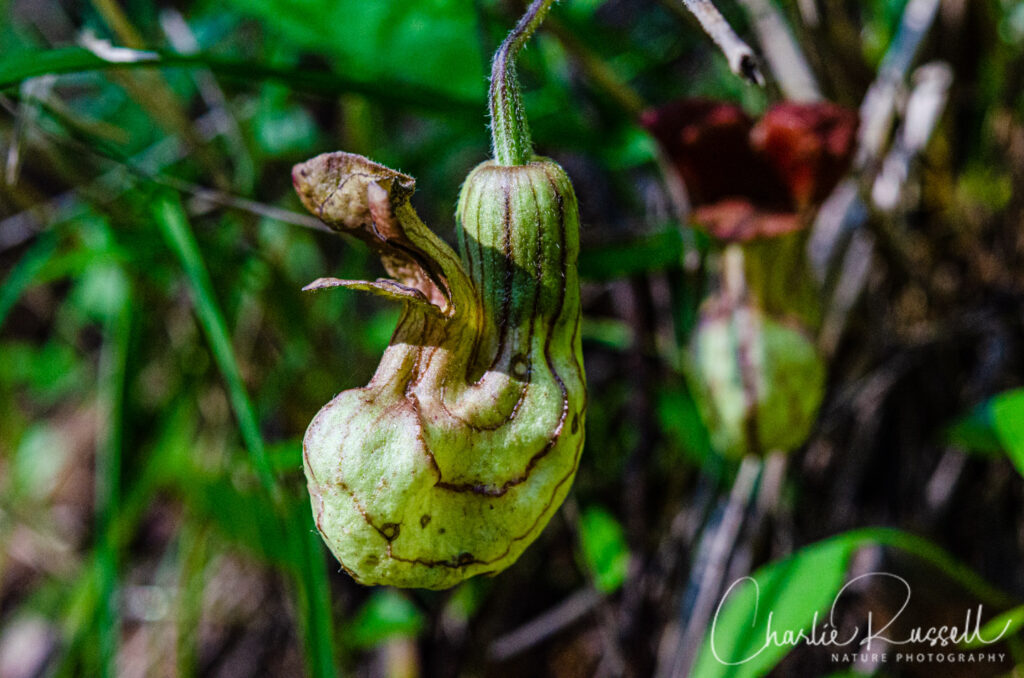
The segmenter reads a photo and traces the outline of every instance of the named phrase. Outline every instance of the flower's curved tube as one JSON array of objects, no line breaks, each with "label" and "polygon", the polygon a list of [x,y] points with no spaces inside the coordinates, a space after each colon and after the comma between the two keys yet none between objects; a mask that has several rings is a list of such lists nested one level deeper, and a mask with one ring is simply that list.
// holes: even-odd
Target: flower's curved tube
[{"label": "flower's curved tube", "polygon": [[489,160],[476,168],[464,183],[457,212],[460,250],[459,256],[421,222],[408,201],[415,187],[411,178],[356,155],[331,152],[295,167],[292,178],[303,204],[330,227],[365,241],[380,257],[391,278],[371,282],[321,278],[310,289],[344,286],[369,291],[404,302],[399,324],[370,384],[339,394],[316,415],[304,438],[304,461],[317,527],[342,566],[361,583],[438,589],[450,587],[469,576],[502,571],[537,537],[569,491],[583,445],[586,398],[579,332],[578,213],[574,191],[565,173],[555,162],[537,157],[524,165],[502,166]]}]

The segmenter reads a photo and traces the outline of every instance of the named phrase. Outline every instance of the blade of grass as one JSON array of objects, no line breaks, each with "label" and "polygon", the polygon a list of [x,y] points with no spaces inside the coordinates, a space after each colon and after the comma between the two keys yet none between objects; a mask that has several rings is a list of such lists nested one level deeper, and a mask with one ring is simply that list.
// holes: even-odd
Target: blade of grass
[{"label": "blade of grass", "polygon": [[299,508],[299,516],[293,522],[295,529],[290,532],[298,543],[297,547],[303,551],[298,559],[304,568],[301,577],[302,584],[299,588],[300,608],[304,613],[302,630],[307,646],[307,652],[318,660],[311,662],[311,674],[316,678],[334,678],[335,674],[333,619],[330,606],[331,594],[324,561],[322,543],[307,506],[304,502]]},{"label": "blade of grass", "polygon": [[56,238],[51,231],[47,231],[40,235],[36,242],[30,247],[0,286],[0,327],[2,327],[7,315],[27,288],[32,284],[55,252],[56,246]]},{"label": "blade of grass", "polygon": [[116,675],[116,662],[120,629],[118,610],[118,550],[114,528],[116,519],[120,512],[121,496],[120,480],[123,412],[128,345],[131,327],[129,286],[126,280],[121,289],[120,302],[106,318],[104,332],[105,340],[100,362],[100,411],[103,423],[97,447],[95,480],[96,532],[98,536],[97,555],[97,573],[99,580],[98,613],[96,619],[99,645],[100,675],[108,678]]},{"label": "blade of grass", "polygon": [[198,316],[219,369],[226,383],[232,408],[239,423],[240,432],[260,481],[285,524],[285,531],[293,541],[292,551],[298,566],[295,574],[299,588],[299,602],[304,618],[303,628],[311,673],[317,678],[331,678],[336,675],[333,648],[333,622],[330,609],[330,595],[320,543],[308,524],[308,517],[297,518],[295,512],[289,512],[280,487],[275,478],[258,425],[256,414],[243,383],[221,310],[215,298],[211,281],[186,214],[176,195],[160,194],[152,211],[165,238],[182,265],[190,286]]},{"label": "blade of grass", "polygon": [[1009,607],[1015,603],[1014,599],[990,584],[970,567],[930,540],[898,529],[878,527],[858,529],[850,532],[839,538],[855,540],[864,543],[874,543],[899,549],[926,561],[980,600],[999,607]]},{"label": "blade of grass", "polygon": [[49,50],[25,52],[9,56],[0,61],[0,91],[15,87],[28,79],[48,74],[63,74],[115,69],[159,67],[208,68],[225,79],[245,83],[260,80],[278,81],[295,90],[330,96],[346,93],[362,94],[389,104],[450,113],[457,112],[478,117],[484,101],[455,98],[451,95],[400,82],[362,81],[331,72],[299,68],[283,68],[252,61],[233,60],[201,53],[187,55],[165,51],[134,52],[136,60],[114,61],[105,59],[83,47],[64,47]]},{"label": "blade of grass", "polygon": [[198,656],[198,635],[195,631],[199,624],[202,614],[202,598],[205,584],[203,573],[209,555],[207,527],[191,515],[187,514],[182,527],[179,546],[180,555],[178,585],[181,592],[177,600],[175,661],[176,675],[180,678],[191,678],[197,674]]},{"label": "blade of grass", "polygon": [[[155,494],[168,483],[175,469],[186,467],[182,460],[188,458],[195,432],[194,423],[197,419],[192,402],[174,402],[167,409],[169,413],[139,473],[125,487],[110,529],[115,553],[127,547]],[[65,640],[62,651],[55,661],[50,674],[55,678],[81,675],[81,668],[77,662],[87,651],[90,633],[94,626],[100,603],[98,578],[100,555],[96,549],[83,564],[80,572],[68,580],[54,581],[40,587],[25,600],[25,609],[47,609],[39,600],[48,598],[47,588],[59,586],[62,608],[54,609],[53,617],[61,619],[60,629]]]},{"label": "blade of grass", "polygon": [[240,433],[254,468],[264,489],[276,506],[282,503],[281,491],[275,479],[259,428],[255,411],[248,396],[236,361],[224,318],[213,292],[213,287],[196,241],[182,207],[176,198],[163,196],[157,201],[154,212],[162,233],[183,267],[194,299],[195,310],[208,341],[215,361],[225,381],[231,406],[238,422]]},{"label": "blade of grass", "polygon": [[[191,150],[192,154],[207,170],[217,187],[226,191],[230,186],[223,163],[223,158],[214,153],[203,143],[187,113],[186,108],[160,71],[142,71],[131,75],[121,74],[113,76],[139,105],[146,110],[152,119],[170,134],[181,136]],[[130,19],[118,3],[112,0],[92,0],[92,4],[121,42],[134,49],[142,49],[144,45],[143,38]]]}]

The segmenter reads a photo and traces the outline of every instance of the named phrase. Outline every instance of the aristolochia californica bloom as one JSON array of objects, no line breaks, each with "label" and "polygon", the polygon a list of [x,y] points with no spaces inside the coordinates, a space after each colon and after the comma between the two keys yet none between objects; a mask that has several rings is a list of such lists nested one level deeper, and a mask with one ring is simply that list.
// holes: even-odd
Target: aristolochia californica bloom
[{"label": "aristolochia californica bloom", "polygon": [[551,0],[537,0],[496,56],[491,100],[496,159],[475,168],[463,184],[457,211],[459,255],[423,224],[409,203],[415,180],[352,153],[327,153],[295,167],[292,178],[304,205],[331,228],[360,238],[378,254],[391,278],[371,282],[321,278],[310,289],[340,286],[370,291],[405,303],[398,326],[370,384],[340,393],[315,416],[304,437],[305,469],[318,529],[344,568],[361,583],[438,589],[449,587],[468,577],[501,571],[512,563],[545,527],[571,486],[583,445],[586,396],[579,333],[580,309],[577,267],[579,221],[575,196],[569,178],[554,161],[533,156],[519,105],[512,57],[544,15]]}]

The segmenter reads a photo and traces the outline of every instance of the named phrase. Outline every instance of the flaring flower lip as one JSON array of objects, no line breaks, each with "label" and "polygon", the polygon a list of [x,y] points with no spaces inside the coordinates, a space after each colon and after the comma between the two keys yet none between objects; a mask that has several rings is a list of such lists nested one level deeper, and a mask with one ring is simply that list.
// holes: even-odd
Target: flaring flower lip
[{"label": "flaring flower lip", "polygon": [[807,227],[808,217],[824,201],[849,168],[855,146],[858,118],[855,112],[830,102],[803,103],[785,102],[772,106],[756,123],[736,104],[705,99],[683,99],[643,113],[641,123],[655,137],[687,186],[695,208],[693,217],[698,226],[720,241],[737,242],[774,237]]}]

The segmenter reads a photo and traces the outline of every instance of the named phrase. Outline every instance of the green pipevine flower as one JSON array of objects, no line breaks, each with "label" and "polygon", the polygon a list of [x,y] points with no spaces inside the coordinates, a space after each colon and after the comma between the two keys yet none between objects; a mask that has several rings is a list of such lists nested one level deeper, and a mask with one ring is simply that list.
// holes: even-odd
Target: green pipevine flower
[{"label": "green pipevine flower", "polygon": [[[569,491],[583,446],[586,397],[579,330],[580,306],[577,267],[579,228],[577,202],[568,176],[555,162],[532,154],[522,117],[493,126],[497,161],[485,161],[470,173],[462,188],[457,211],[459,255],[423,224],[409,203],[415,180],[358,155],[331,152],[294,167],[292,180],[304,205],[332,229],[360,238],[380,257],[390,277],[370,282],[321,278],[306,289],[340,286],[370,291],[405,303],[398,326],[370,384],[340,393],[315,416],[304,438],[304,465],[318,530],[343,567],[360,583],[441,589],[478,574],[492,574],[507,568],[541,532]],[[533,31],[536,14],[551,2],[538,0],[496,56],[491,101],[514,99],[494,108],[493,116],[522,113],[509,64],[525,38],[517,30]]]},{"label": "green pipevine flower", "polygon": [[784,317],[767,312],[761,305],[755,291],[747,288],[745,261],[748,253],[736,244],[727,247],[723,255],[723,289],[704,302],[686,356],[686,371],[697,404],[716,450],[727,457],[738,458],[748,454],[760,455],[775,451],[788,452],[802,445],[809,435],[824,395],[825,366],[807,329],[796,314]]}]

